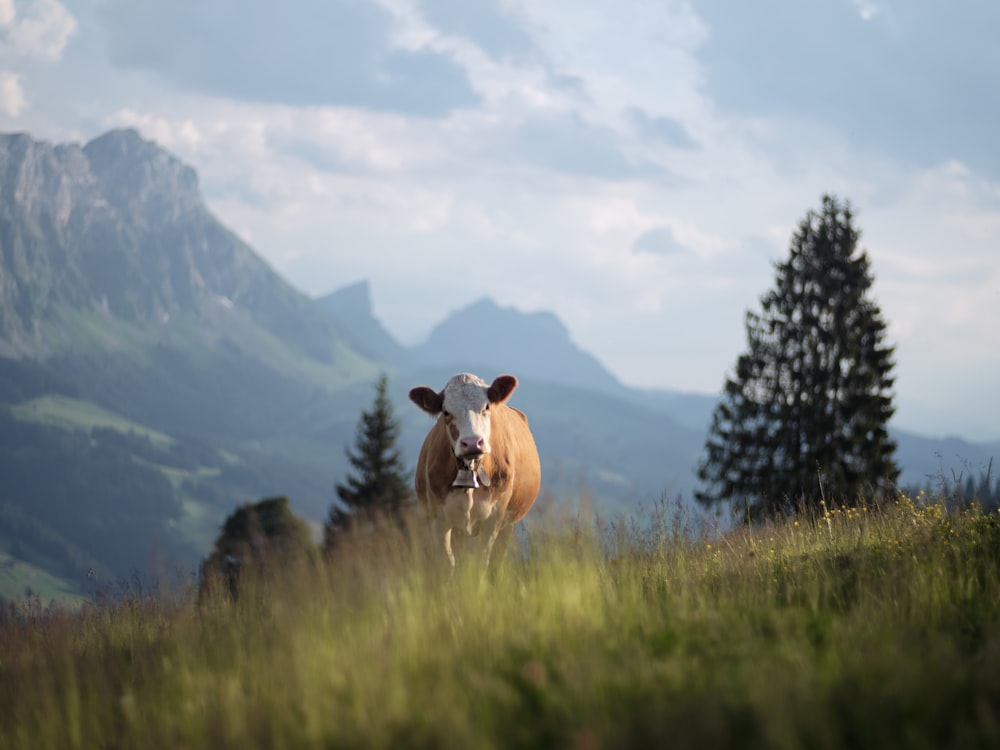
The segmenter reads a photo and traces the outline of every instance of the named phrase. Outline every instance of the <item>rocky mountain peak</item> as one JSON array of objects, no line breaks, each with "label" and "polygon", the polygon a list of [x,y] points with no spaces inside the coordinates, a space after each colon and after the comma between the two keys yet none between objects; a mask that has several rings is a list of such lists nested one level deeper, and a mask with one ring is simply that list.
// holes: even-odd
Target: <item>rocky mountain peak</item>
[{"label": "rocky mountain peak", "polygon": [[224,329],[235,314],[301,347],[313,356],[327,361],[339,336],[324,315],[314,309],[307,298],[278,276],[252,249],[216,220],[200,197],[196,171],[132,129],[113,130],[81,146],[74,144],[55,146],[24,134],[0,135],[0,356],[40,356],[60,350],[60,332],[79,326],[75,321],[92,314],[129,325],[161,327],[181,314],[200,321],[204,329]]},{"label": "rocky mountain peak", "polygon": [[6,211],[17,211],[30,220],[38,222],[45,214],[56,232],[65,230],[73,206],[84,196],[92,196],[96,190],[96,181],[90,170],[90,166],[80,147],[75,145],[54,145],[44,141],[36,141],[26,133],[0,134],[0,203]]},{"label": "rocky mountain peak", "polygon": [[354,346],[363,354],[395,366],[400,366],[407,361],[408,355],[403,348],[384,327],[374,314],[370,284],[366,279],[342,288],[315,300],[317,306],[327,314],[331,315],[352,339]]},{"label": "rocky mountain peak", "polygon": [[360,316],[369,316],[373,314],[373,307],[369,280],[363,280],[344,287],[326,296],[323,304],[333,312],[349,317]]},{"label": "rocky mountain peak", "polygon": [[157,226],[180,219],[193,210],[203,208],[196,171],[154,143],[146,140],[135,129],[120,129],[110,131],[87,143],[82,150],[105,198],[111,203],[146,220],[150,226]]}]

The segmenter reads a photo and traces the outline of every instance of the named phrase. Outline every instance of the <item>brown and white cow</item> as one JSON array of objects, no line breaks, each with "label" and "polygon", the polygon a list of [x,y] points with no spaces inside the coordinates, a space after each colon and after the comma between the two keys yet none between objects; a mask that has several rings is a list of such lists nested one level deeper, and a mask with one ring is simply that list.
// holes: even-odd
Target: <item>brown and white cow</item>
[{"label": "brown and white cow", "polygon": [[490,386],[475,375],[463,372],[451,378],[440,393],[426,386],[413,388],[408,396],[420,408],[438,418],[425,439],[419,455],[415,478],[417,498],[428,510],[442,539],[452,571],[456,565],[451,543],[452,531],[456,529],[468,535],[486,534],[484,572],[488,567],[493,546],[500,535],[509,536],[514,523],[522,519],[534,503],[540,487],[541,471],[537,450],[524,413],[505,404],[519,383],[513,375],[499,375]]}]

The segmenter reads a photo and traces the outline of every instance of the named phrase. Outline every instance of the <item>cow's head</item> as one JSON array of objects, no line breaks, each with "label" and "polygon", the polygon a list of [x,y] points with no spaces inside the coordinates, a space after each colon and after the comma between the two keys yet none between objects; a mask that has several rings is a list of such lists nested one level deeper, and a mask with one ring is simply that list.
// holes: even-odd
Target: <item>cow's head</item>
[{"label": "cow's head", "polygon": [[517,386],[518,380],[512,375],[499,375],[490,386],[473,374],[463,373],[452,377],[440,393],[426,386],[419,386],[410,390],[409,397],[414,403],[429,414],[441,416],[453,445],[455,455],[460,458],[473,458],[490,452],[491,417],[490,406],[505,403]]}]

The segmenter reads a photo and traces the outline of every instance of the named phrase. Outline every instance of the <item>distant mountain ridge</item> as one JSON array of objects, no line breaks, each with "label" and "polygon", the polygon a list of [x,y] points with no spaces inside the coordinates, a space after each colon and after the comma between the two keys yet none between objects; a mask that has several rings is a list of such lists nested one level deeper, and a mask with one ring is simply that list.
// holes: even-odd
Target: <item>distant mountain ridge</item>
[{"label": "distant mountain ridge", "polygon": [[411,353],[396,341],[374,314],[370,285],[368,281],[364,280],[334,291],[315,300],[317,307],[339,321],[356,348],[365,355],[396,367],[403,367],[410,363]]},{"label": "distant mountain ridge", "polygon": [[401,369],[436,367],[479,370],[483,378],[503,372],[518,373],[531,379],[558,383],[625,396],[629,391],[593,356],[579,348],[572,340],[566,326],[551,312],[522,312],[512,307],[501,306],[489,297],[484,297],[454,311],[437,324],[423,343],[410,347],[402,346],[374,315],[370,282],[361,281],[316,298],[316,304],[323,310],[336,317],[359,350]]},{"label": "distant mountain ridge", "polygon": [[455,311],[434,327],[426,341],[413,349],[413,357],[420,365],[468,363],[489,366],[540,380],[623,395],[626,389],[597,359],[574,344],[565,325],[551,312],[524,313],[508,307],[502,307],[490,298],[483,298]]}]

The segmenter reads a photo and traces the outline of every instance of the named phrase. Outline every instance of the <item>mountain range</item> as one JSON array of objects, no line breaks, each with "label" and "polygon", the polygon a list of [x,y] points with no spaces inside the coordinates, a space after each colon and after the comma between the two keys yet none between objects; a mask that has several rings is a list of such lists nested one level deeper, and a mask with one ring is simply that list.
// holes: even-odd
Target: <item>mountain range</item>
[{"label": "mountain range", "polygon": [[[299,516],[320,523],[348,467],[344,452],[353,442],[357,420],[374,396],[373,383],[380,371],[388,373],[405,456],[415,457],[430,421],[405,399],[408,389],[421,383],[438,387],[458,371],[473,371],[488,380],[504,371],[522,380],[512,402],[528,413],[543,461],[544,484],[538,514],[586,496],[599,512],[612,515],[664,497],[687,504],[714,397],[625,387],[593,356],[576,346],[562,322],[549,312],[523,313],[486,298],[451,313],[416,347],[401,346],[374,315],[369,283],[353,283],[317,300],[300,293],[212,215],[199,193],[197,172],[132,129],[111,131],[85,144],[53,145],[22,133],[0,135],[0,596],[78,594],[95,580],[109,581],[141,570],[160,575],[172,568],[190,569],[207,553],[220,523],[236,506],[268,496],[287,494]],[[932,478],[984,465],[1000,446],[941,441],[896,432],[905,483],[925,484]]]}]

